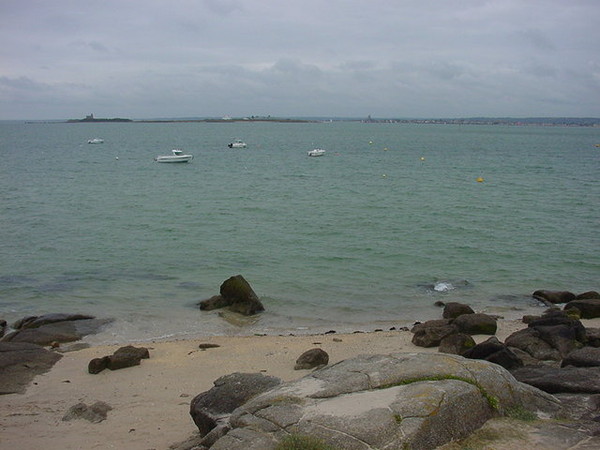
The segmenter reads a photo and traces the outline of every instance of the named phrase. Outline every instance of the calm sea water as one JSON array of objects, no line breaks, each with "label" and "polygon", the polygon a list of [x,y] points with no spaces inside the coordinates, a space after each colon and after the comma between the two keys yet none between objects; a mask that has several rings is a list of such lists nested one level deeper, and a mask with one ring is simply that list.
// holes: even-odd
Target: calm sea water
[{"label": "calm sea water", "polygon": [[[335,123],[297,124],[267,123],[140,123],[46,124],[0,123],[0,317],[9,320],[51,312],[76,312],[116,318],[114,325],[90,341],[109,342],[231,334],[372,330],[441,316],[436,300],[466,302],[481,311],[513,317],[541,309],[529,296],[536,288],[583,291],[600,289],[600,148],[600,128],[579,128]],[[227,321],[216,312],[200,312],[195,303],[218,293],[221,282],[235,274],[243,274],[263,301],[267,311],[242,328]],[[192,164],[157,164],[152,158],[178,147],[195,155]],[[247,141],[248,149],[227,149],[227,144],[237,137]],[[306,152],[316,146],[328,150],[324,157],[308,158]],[[105,144],[88,145],[88,138],[104,138]]]}]

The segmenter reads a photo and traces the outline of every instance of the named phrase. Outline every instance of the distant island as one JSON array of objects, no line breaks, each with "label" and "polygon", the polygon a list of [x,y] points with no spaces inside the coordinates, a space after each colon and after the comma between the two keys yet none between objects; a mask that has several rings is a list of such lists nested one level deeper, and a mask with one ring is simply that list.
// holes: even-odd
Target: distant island
[{"label": "distant island", "polygon": [[417,124],[468,125],[496,125],[529,126],[580,127],[600,127],[600,118],[541,117],[521,118],[504,117],[500,118],[481,117],[461,118],[376,118],[369,116],[365,118],[321,117],[291,117],[287,118],[267,116],[226,117],[215,117],[201,118],[197,117],[183,118],[130,119],[124,118],[96,118],[91,114],[82,119],[69,119],[67,123],[127,122],[140,123],[178,123],[193,122],[216,123],[257,122],[288,123],[350,122],[375,123]]},{"label": "distant island", "polygon": [[97,122],[132,122],[132,120],[131,119],[119,118],[95,118],[93,114],[91,114],[82,119],[70,119],[66,122],[71,123],[76,123]]}]

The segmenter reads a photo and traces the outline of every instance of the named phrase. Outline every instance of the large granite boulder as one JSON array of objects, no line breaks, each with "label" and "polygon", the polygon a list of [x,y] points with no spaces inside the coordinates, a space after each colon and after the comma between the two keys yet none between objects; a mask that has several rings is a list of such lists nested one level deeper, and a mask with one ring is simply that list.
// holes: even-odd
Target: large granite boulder
[{"label": "large granite boulder", "polygon": [[61,355],[45,349],[41,346],[29,343],[17,342],[0,342],[0,394],[20,393],[24,393],[27,387],[36,375],[44,373],[51,369],[54,364],[63,357]]},{"label": "large granite boulder", "polygon": [[191,401],[190,414],[199,431],[202,438],[202,445],[210,444],[229,430],[229,417],[233,411],[253,397],[270,389],[282,383],[281,379],[258,373],[234,373],[218,378],[214,383],[214,387],[209,390],[198,395]]},{"label": "large granite boulder", "polygon": [[0,341],[13,342],[27,342],[45,346],[54,343],[63,343],[77,341],[88,335],[97,333],[107,325],[112,322],[112,319],[97,319],[92,316],[88,316],[75,314],[50,314],[42,316],[33,316],[22,319],[14,324],[16,330],[4,336]]},{"label": "large granite boulder", "polygon": [[443,353],[447,353],[459,355],[463,355],[466,351],[474,347],[475,347],[476,343],[473,338],[469,335],[462,333],[457,333],[446,336],[442,339],[439,345],[438,351]]},{"label": "large granite boulder", "polygon": [[242,275],[237,275],[231,277],[221,284],[220,291],[220,295],[201,301],[199,304],[201,310],[211,310],[219,308],[227,307],[232,311],[245,315],[253,315],[258,313],[264,311],[264,307],[258,297],[249,284]]},{"label": "large granite boulder", "polygon": [[503,415],[508,409],[516,407],[552,413],[559,409],[559,402],[553,397],[527,385],[518,382],[502,367],[485,361],[471,360],[458,356],[436,353],[400,353],[388,355],[364,355],[317,370],[301,379],[280,385],[252,399],[234,411],[230,419],[231,430],[210,448],[214,450],[245,450],[249,449],[274,450],[279,442],[291,433],[313,436],[333,447],[346,449],[395,448],[429,449],[466,436],[480,427],[490,418]]}]

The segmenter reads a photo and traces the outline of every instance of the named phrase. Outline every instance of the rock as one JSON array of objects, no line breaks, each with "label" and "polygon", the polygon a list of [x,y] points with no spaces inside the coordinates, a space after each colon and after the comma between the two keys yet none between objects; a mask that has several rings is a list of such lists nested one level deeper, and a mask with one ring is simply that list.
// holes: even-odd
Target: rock
[{"label": "rock", "polygon": [[97,374],[99,373],[108,367],[108,365],[110,358],[109,356],[105,356],[100,358],[95,358],[90,361],[88,365],[88,373],[93,374]]},{"label": "rock", "polygon": [[558,361],[561,359],[560,353],[549,344],[540,338],[540,333],[533,328],[525,328],[527,329],[520,330],[512,334],[507,338],[505,340],[505,344],[510,347],[514,347],[526,352],[534,358],[541,361],[547,360]]},{"label": "rock", "polygon": [[210,390],[197,395],[190,403],[190,414],[203,437],[220,425],[223,432],[223,427],[228,427],[229,415],[237,408],[253,397],[282,383],[280,379],[258,373],[235,373],[221,377],[214,382],[214,386]]},{"label": "rock", "polygon": [[496,337],[490,337],[489,339],[477,345],[463,353],[463,356],[467,358],[485,360],[499,365],[509,370],[524,366],[522,360],[504,344],[499,341]]},{"label": "rock", "polygon": [[546,304],[558,304],[570,302],[576,298],[575,294],[567,291],[536,290],[532,295],[535,299],[542,302]]},{"label": "rock", "polygon": [[71,342],[82,339],[84,336],[97,333],[108,324],[112,322],[112,319],[75,319],[77,320],[58,321],[41,324],[33,328],[29,326],[25,326],[21,325],[21,329],[12,332],[3,337],[0,341],[13,342],[26,342],[41,345],[49,345],[53,342],[63,343],[67,342]]},{"label": "rock", "polygon": [[199,304],[201,310],[211,310],[219,308],[228,307],[231,311],[246,315],[253,315],[265,310],[258,297],[249,284],[241,275],[236,275],[223,282],[220,288],[220,295],[212,297],[206,300],[201,301]]},{"label": "rock", "polygon": [[561,364],[561,367],[571,366],[578,367],[596,367],[600,366],[600,348],[588,347],[585,347],[571,351],[564,359]]},{"label": "rock", "polygon": [[474,347],[476,344],[474,340],[470,335],[462,333],[457,333],[455,334],[451,334],[443,338],[440,342],[438,350],[439,352],[453,354],[458,355],[462,355],[466,351]]},{"label": "rock", "polygon": [[399,353],[388,355],[364,355],[320,369],[298,380],[282,384],[252,399],[234,411],[230,419],[232,430],[213,444],[212,450],[233,450],[250,449],[273,450],[282,439],[291,432],[320,439],[327,445],[340,449],[399,448],[429,449],[465,437],[492,417],[501,415],[510,408],[518,405],[534,411],[541,410],[548,413],[558,410],[560,404],[553,397],[518,382],[502,367],[483,361],[465,359],[458,356],[436,353]]},{"label": "rock", "polygon": [[224,307],[229,306],[228,301],[224,299],[221,295],[217,295],[205,300],[204,300],[199,303],[200,310],[210,311],[215,309],[219,309]]},{"label": "rock", "polygon": [[98,401],[88,407],[85,403],[79,403],[72,406],[62,418],[63,421],[68,421],[76,419],[84,419],[93,423],[97,423],[101,422],[107,418],[107,412],[113,409],[106,402]]},{"label": "rock", "polygon": [[264,308],[258,297],[252,289],[247,281],[240,275],[232,276],[222,284],[220,288],[220,292],[221,296],[230,302],[229,310],[245,315],[253,315],[264,310]]},{"label": "rock", "polygon": [[450,302],[445,305],[443,312],[443,319],[454,319],[461,315],[466,314],[473,314],[474,312],[472,308],[468,305],[456,302]]},{"label": "rock", "polygon": [[587,345],[593,347],[600,347],[600,328],[598,328],[586,327],[586,333]]},{"label": "rock", "polygon": [[465,314],[458,317],[451,322],[457,328],[459,332],[472,335],[477,335],[481,334],[486,335],[494,335],[497,330],[497,323],[495,318],[486,314],[480,313],[476,313],[472,314]]},{"label": "rock", "polygon": [[568,310],[572,308],[577,308],[580,312],[581,318],[586,319],[591,319],[595,318],[600,317],[600,298],[593,298],[587,299],[575,300],[571,301],[565,305],[564,309]]},{"label": "rock", "polygon": [[599,293],[596,291],[589,291],[577,295],[576,298],[577,300],[588,299],[600,299],[600,293]]},{"label": "rock", "polygon": [[511,371],[512,375],[518,380],[536,387],[544,391],[552,394],[557,393],[579,393],[600,394],[600,367],[570,367],[559,368],[544,366],[539,366],[533,367],[527,366]]},{"label": "rock", "polygon": [[4,320],[0,320],[0,338],[2,338],[4,336],[6,328],[7,328],[7,322]]},{"label": "rock", "polygon": [[56,353],[34,344],[17,342],[0,342],[0,394],[24,393],[27,387],[36,375],[42,374],[51,369],[56,362],[62,358],[62,355]]},{"label": "rock", "polygon": [[427,348],[437,346],[439,346],[442,340],[447,337],[458,332],[458,330],[452,325],[448,325],[444,326],[439,326],[428,328],[421,328],[416,332],[415,332],[411,341],[414,345]]},{"label": "rock", "polygon": [[586,341],[586,333],[585,328],[579,320],[568,317],[563,311],[551,311],[540,318],[529,323],[528,327],[534,329],[538,334],[539,338],[543,340],[553,348],[559,351],[562,358],[574,349],[582,347]]},{"label": "rock", "polygon": [[13,329],[39,328],[38,327],[52,323],[79,320],[95,319],[94,316],[78,314],[53,313],[40,316],[29,316],[19,320],[13,325]]},{"label": "rock", "polygon": [[586,394],[555,394],[555,397],[561,401],[561,411],[560,415],[574,421],[581,421],[579,420],[599,422],[600,417],[600,394],[594,394],[590,395]]},{"label": "rock", "polygon": [[323,366],[327,365],[329,361],[329,355],[323,350],[319,348],[314,348],[303,353],[296,361],[294,368],[294,370],[305,370]]},{"label": "rock", "polygon": [[91,374],[96,374],[107,368],[111,370],[117,370],[140,365],[141,359],[145,359],[149,358],[149,353],[148,349],[143,347],[137,348],[133,346],[126,346],[118,349],[112,355],[93,359],[88,363],[88,372]]}]

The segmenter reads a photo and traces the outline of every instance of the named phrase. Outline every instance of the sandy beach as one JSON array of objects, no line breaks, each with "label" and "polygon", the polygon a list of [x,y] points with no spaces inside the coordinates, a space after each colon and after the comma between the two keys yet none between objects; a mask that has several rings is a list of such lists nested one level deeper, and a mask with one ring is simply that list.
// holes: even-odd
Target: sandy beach
[{"label": "sandy beach", "polygon": [[[135,450],[165,449],[192,436],[197,430],[189,414],[189,403],[194,396],[211,388],[214,380],[221,376],[236,372],[259,372],[278,377],[285,381],[298,379],[311,371],[294,369],[295,360],[306,350],[317,347],[329,353],[330,364],[361,354],[384,354],[396,352],[437,352],[437,347],[428,349],[415,346],[411,343],[412,335],[411,331],[383,331],[367,333],[294,336],[222,336],[170,342],[156,342],[131,345],[149,348],[151,358],[142,360],[141,365],[114,371],[107,370],[95,375],[88,374],[87,367],[91,359],[111,354],[122,345],[94,347],[67,353],[48,373],[36,377],[25,394],[12,394],[0,396],[0,449],[94,449],[123,448]],[[80,402],[90,405],[97,401],[103,401],[111,406],[107,419],[99,423],[91,423],[82,419],[63,421],[63,417],[70,407]],[[515,331],[524,327],[522,321],[499,321],[497,336],[501,341]],[[203,350],[198,347],[202,343],[216,344],[220,346]],[[474,336],[478,343],[490,336]]]}]

